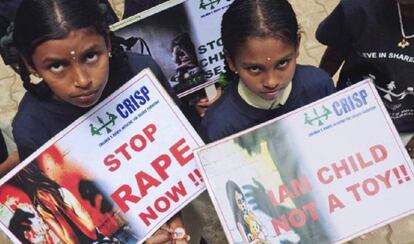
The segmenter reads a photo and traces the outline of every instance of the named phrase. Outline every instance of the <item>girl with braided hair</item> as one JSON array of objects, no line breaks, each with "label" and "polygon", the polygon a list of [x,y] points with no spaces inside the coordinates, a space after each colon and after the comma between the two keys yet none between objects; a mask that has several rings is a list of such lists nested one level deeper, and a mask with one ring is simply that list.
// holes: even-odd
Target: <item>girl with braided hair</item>
[{"label": "girl with braided hair", "polygon": [[[16,14],[14,23],[13,42],[13,48],[17,49],[20,56],[19,73],[23,81],[23,85],[27,91],[21,102],[16,116],[13,122],[13,134],[15,138],[21,160],[23,160],[51,138],[110,94],[131,78],[142,69],[149,67],[169,91],[171,90],[156,62],[149,56],[125,52],[117,39],[108,29],[102,9],[96,0],[23,0]],[[31,80],[31,75],[38,76],[42,82],[38,83]]]},{"label": "girl with braided hair", "polygon": [[[108,29],[104,10],[96,0],[22,0],[14,18],[14,30],[12,34],[12,43],[7,47],[16,49],[19,55],[19,62],[17,70],[23,81],[23,86],[27,91],[19,105],[18,111],[13,121],[13,135],[22,161],[58,133],[92,108],[144,68],[150,68],[169,93],[173,94],[159,67],[150,56],[124,52],[118,40]],[[169,225],[176,227],[182,225],[179,215],[169,221]],[[162,233],[161,238],[151,243],[156,243],[168,241],[169,233]],[[46,193],[58,202],[62,200],[56,192]],[[40,82],[31,81],[31,75],[38,77]],[[51,185],[53,189],[58,187]]]}]

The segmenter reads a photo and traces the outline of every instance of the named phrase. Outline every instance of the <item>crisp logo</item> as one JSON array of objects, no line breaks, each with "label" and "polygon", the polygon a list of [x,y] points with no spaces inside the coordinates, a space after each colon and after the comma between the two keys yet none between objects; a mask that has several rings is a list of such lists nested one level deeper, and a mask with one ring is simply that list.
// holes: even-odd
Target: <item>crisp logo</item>
[{"label": "crisp logo", "polygon": [[115,126],[115,122],[118,117],[114,114],[107,112],[106,113],[108,117],[107,121],[105,122],[101,117],[97,116],[97,120],[98,120],[100,124],[98,127],[93,124],[90,124],[90,129],[92,137],[93,136],[98,135],[102,135],[101,132],[104,128],[107,134],[108,134],[113,131],[112,130],[110,127],[111,126]]},{"label": "crisp logo", "polygon": [[200,3],[200,9],[208,10],[206,9],[209,7],[211,11],[213,9],[222,1],[220,0],[201,0]]},{"label": "crisp logo", "polygon": [[[329,119],[328,118],[332,113],[332,111],[326,107],[324,106],[323,105],[319,112],[315,109],[317,108],[313,108],[313,115],[310,115],[306,112],[304,116],[305,116],[304,123],[309,125],[314,126],[315,125],[320,126],[324,125],[324,120],[325,122]],[[317,123],[317,124],[315,123],[316,121]]]}]

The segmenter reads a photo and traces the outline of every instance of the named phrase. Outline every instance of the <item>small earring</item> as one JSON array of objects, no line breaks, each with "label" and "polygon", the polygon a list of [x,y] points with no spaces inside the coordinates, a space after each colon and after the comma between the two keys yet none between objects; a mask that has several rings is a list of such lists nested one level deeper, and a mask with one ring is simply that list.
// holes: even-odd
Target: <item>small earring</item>
[{"label": "small earring", "polygon": [[239,73],[236,71],[233,72],[237,75]]},{"label": "small earring", "polygon": [[112,53],[110,52],[108,52],[108,57],[111,58],[112,58]]}]

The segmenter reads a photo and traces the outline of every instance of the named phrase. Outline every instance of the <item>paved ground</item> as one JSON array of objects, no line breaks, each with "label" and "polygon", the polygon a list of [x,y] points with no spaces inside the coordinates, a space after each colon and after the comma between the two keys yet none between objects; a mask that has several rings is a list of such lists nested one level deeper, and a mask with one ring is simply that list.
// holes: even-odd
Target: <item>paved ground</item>
[{"label": "paved ground", "polygon": [[[337,4],[339,0],[291,0],[298,17],[302,30],[302,41],[300,51],[299,63],[317,65],[325,48],[317,42],[314,37],[315,30],[318,24]],[[6,135],[6,139],[10,150],[14,148],[11,138],[11,132],[10,123],[16,111],[19,102],[24,92],[20,80],[9,67],[5,67],[1,61],[0,64],[0,127]],[[414,243],[414,222],[413,218],[409,218],[397,222],[375,231],[360,238],[359,237],[348,243],[359,244],[403,244]],[[121,17],[123,10],[123,0],[113,0],[111,1],[116,13]],[[9,243],[6,237],[0,234],[0,243]],[[350,216],[350,225],[355,219],[357,222],[357,216]]]}]

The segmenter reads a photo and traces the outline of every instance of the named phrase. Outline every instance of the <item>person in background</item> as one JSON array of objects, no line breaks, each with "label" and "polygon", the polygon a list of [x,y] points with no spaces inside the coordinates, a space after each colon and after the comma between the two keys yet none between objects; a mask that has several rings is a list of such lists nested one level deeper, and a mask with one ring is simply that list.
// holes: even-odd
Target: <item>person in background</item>
[{"label": "person in background", "polygon": [[319,24],[316,34],[316,38],[327,47],[320,63],[320,68],[324,69],[332,76],[340,69],[339,78],[336,89],[341,90],[366,78],[372,78],[393,122],[402,138],[410,157],[414,159],[414,83],[412,77],[414,50],[414,0],[342,0],[329,16]]},{"label": "person in background", "polygon": [[[320,68],[324,69],[332,76],[339,71],[339,79],[337,83],[337,90],[343,89],[366,78],[372,79],[396,128],[400,134],[402,140],[411,158],[414,159],[414,83],[412,77],[414,49],[414,0],[342,0],[327,18],[320,23],[316,32],[316,37],[318,41],[327,46],[320,63]],[[358,243],[369,242],[388,239],[391,232],[393,238],[402,238],[408,243],[414,241],[414,237],[411,227],[414,223],[413,215],[386,226],[352,241]],[[395,228],[399,229],[395,232],[391,231]]]}]

